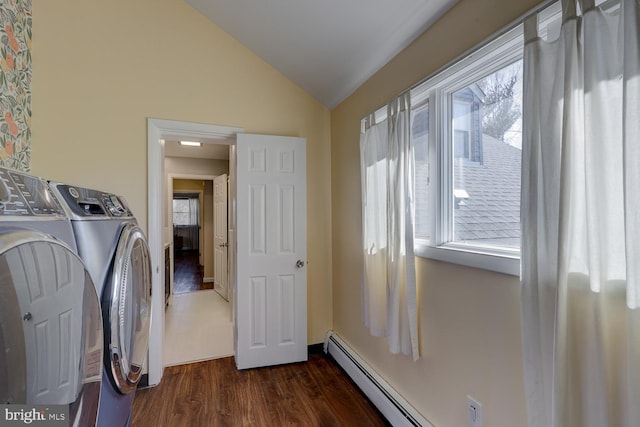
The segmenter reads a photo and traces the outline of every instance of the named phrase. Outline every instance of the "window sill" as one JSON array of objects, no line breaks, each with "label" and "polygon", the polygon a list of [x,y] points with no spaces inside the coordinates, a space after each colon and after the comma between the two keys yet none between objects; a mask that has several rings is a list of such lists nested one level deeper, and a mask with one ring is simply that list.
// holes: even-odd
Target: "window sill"
[{"label": "window sill", "polygon": [[520,277],[520,259],[516,256],[498,255],[475,252],[468,249],[455,248],[443,246],[433,247],[420,242],[415,240],[414,252],[416,256],[433,259],[440,261],[472,267],[496,272]]}]

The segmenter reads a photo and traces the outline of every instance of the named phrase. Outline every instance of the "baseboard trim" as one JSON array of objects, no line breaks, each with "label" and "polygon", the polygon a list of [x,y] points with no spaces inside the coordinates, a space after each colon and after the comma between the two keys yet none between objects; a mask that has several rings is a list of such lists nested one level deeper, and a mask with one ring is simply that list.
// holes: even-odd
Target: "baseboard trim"
[{"label": "baseboard trim", "polygon": [[148,388],[149,386],[148,378],[148,374],[145,373],[144,375],[143,373],[137,385],[137,389],[139,389]]},{"label": "baseboard trim", "polygon": [[332,357],[393,426],[422,427],[434,427],[379,375],[345,342],[333,331],[328,331],[324,342],[324,351]]},{"label": "baseboard trim", "polygon": [[308,355],[311,356],[311,355],[324,354],[324,343],[316,343],[318,344],[314,344],[308,345]]}]

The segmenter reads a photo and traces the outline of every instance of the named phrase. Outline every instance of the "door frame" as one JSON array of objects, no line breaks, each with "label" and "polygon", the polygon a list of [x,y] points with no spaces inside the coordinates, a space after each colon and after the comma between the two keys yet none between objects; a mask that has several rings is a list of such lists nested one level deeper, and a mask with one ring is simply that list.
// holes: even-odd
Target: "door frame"
[{"label": "door frame", "polygon": [[149,341],[148,364],[148,385],[153,386],[159,384],[163,374],[164,306],[164,237],[166,184],[164,177],[164,150],[165,140],[190,140],[205,143],[214,143],[230,145],[235,145],[236,134],[245,132],[243,128],[179,121],[147,118],[148,172],[147,182],[148,188],[148,200],[147,209],[148,213],[147,234],[150,252],[152,271],[152,320]]}]

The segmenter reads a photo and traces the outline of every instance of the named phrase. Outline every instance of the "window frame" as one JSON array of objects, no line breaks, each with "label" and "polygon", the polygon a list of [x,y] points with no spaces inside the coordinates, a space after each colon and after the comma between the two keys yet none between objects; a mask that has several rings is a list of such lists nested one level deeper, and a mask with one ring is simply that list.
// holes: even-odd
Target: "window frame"
[{"label": "window frame", "polygon": [[412,104],[412,111],[428,101],[429,109],[429,134],[428,143],[430,177],[429,199],[434,207],[430,220],[430,240],[414,237],[414,252],[417,256],[519,276],[520,272],[520,250],[453,241],[454,209],[453,193],[454,189],[454,164],[453,93],[523,58],[524,43],[523,24],[521,23],[513,28],[469,54],[411,90]]},{"label": "window frame", "polygon": [[[427,109],[427,122],[428,120],[427,131],[426,158],[428,166],[428,186],[429,192],[427,195],[428,206],[433,206],[432,192],[430,191],[432,183],[431,178],[433,167],[432,156],[432,144],[431,140],[432,136],[431,132],[432,124],[432,120],[430,98],[424,98],[417,102],[412,99],[411,110],[411,123],[413,128],[414,115],[416,111],[423,109]],[[427,227],[429,236],[428,238],[420,237],[416,237],[417,220],[414,216],[414,247],[416,241],[420,240],[424,244],[428,245],[432,241],[434,234],[433,222],[431,219],[436,212],[432,212],[429,216]],[[414,194],[416,189],[416,180],[414,175]],[[414,201],[418,200],[415,193],[414,196]],[[415,144],[414,147],[414,163],[415,161]],[[414,174],[415,172],[415,162],[414,164]]]}]

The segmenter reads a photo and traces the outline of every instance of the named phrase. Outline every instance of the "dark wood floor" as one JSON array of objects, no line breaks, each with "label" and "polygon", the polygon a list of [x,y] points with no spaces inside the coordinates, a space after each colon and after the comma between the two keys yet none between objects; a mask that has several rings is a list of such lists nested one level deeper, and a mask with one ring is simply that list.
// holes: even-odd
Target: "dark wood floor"
[{"label": "dark wood floor", "polygon": [[198,250],[177,250],[174,256],[174,284],[173,293],[177,294],[206,289],[213,289],[213,283],[209,282],[203,282],[203,272],[199,262]]},{"label": "dark wood floor", "polygon": [[319,353],[310,355],[308,362],[280,366],[237,371],[232,357],[166,368],[161,383],[158,387],[136,391],[133,410],[133,427],[157,427],[161,426],[182,427],[219,426],[266,426],[270,427],[289,426],[389,426],[383,417],[329,356]]}]

